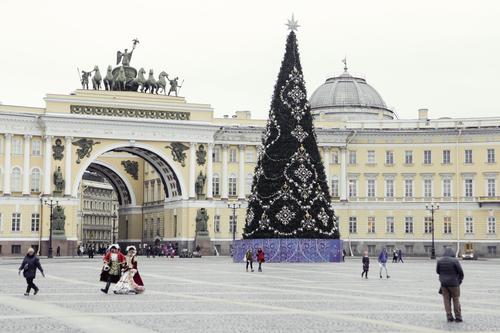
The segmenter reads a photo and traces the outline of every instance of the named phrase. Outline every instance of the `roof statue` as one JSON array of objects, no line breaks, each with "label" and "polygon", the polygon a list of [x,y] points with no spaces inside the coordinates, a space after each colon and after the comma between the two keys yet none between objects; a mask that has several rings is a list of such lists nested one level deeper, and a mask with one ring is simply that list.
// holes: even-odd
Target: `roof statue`
[{"label": "roof statue", "polygon": [[[177,97],[179,89],[183,84],[178,84],[178,77],[170,81],[167,71],[161,71],[156,81],[153,68],[149,70],[149,78],[145,79],[146,70],[143,68],[137,69],[131,66],[131,62],[134,51],[139,43],[139,40],[136,38],[132,40],[132,46],[131,50],[127,49],[117,51],[116,56],[116,63],[117,67],[113,68],[110,64],[107,69],[104,79],[99,71],[99,67],[95,65],[93,71],[81,71],[78,69],[79,78],[82,85],[82,89],[89,90],[89,82],[92,82],[92,88],[95,90],[100,90],[102,85],[105,90],[118,91],[130,91],[155,94],[162,93],[167,96],[167,85],[170,84],[169,96],[173,92]],[[93,72],[93,78],[89,79]]]}]

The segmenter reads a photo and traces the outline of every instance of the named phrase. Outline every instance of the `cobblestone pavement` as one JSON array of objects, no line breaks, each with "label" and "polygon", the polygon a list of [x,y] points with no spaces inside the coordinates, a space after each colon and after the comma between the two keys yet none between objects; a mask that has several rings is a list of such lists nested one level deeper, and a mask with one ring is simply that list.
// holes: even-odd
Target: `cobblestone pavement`
[{"label": "cobblestone pavement", "polygon": [[379,279],[377,266],[374,258],[368,280],[360,279],[361,263],[359,257],[340,264],[265,264],[263,273],[245,271],[243,264],[234,264],[226,257],[196,259],[139,258],[139,268],[146,285],[146,293],[139,295],[104,295],[99,290],[103,284],[98,282],[100,260],[60,258],[41,261],[48,276],[44,279],[40,274],[35,281],[42,291],[36,296],[24,297],[25,280],[16,274],[20,260],[0,259],[0,331],[5,332],[159,332],[365,332],[441,332],[454,331],[477,332],[500,332],[500,260],[462,262],[465,274],[461,300],[464,323],[446,323],[433,261],[421,259],[409,260],[403,264],[389,264],[390,279]]}]

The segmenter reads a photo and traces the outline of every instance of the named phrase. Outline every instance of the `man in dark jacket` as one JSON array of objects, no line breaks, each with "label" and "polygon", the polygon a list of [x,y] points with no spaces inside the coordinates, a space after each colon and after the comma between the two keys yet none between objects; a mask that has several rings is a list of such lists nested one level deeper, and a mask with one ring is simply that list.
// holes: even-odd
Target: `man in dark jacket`
[{"label": "man in dark jacket", "polygon": [[36,276],[36,269],[40,270],[41,274],[45,277],[43,269],[40,263],[39,259],[35,254],[33,248],[29,248],[27,254],[23,260],[22,264],[19,268],[19,275],[23,270],[23,275],[26,279],[27,283],[27,287],[26,291],[24,295],[29,296],[31,289],[34,289],[34,296],[38,293],[39,289],[33,282]]},{"label": "man in dark jacket", "polygon": [[[440,293],[442,294],[448,322],[454,321],[458,322],[462,322],[461,309],[459,300],[460,294],[460,285],[463,281],[464,275],[462,268],[459,262],[455,257],[454,251],[450,248],[446,248],[443,257],[438,261],[436,269],[437,274],[439,274],[439,278],[441,285]],[[453,305],[455,316],[454,320],[451,309],[451,300],[453,300]]]}]

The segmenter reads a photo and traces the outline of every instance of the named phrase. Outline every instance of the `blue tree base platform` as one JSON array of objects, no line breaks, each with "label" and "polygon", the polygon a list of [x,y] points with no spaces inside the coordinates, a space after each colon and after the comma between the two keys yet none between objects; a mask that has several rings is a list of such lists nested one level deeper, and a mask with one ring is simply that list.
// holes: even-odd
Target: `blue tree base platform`
[{"label": "blue tree base platform", "polygon": [[265,255],[265,261],[273,263],[281,262],[282,263],[302,263],[333,262],[340,262],[342,258],[343,241],[339,239],[307,239],[285,238],[274,238],[272,239],[250,239],[238,240],[234,242],[233,257],[233,262],[243,262],[247,249],[251,248],[255,257],[259,247],[263,248]]}]

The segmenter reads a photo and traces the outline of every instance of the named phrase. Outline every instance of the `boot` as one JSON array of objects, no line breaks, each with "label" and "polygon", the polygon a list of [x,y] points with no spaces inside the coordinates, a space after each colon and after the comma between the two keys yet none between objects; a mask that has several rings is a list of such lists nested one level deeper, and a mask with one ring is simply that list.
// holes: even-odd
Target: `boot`
[{"label": "boot", "polygon": [[36,288],[34,291],[34,295],[37,295],[38,291],[39,293],[39,288]]},{"label": "boot", "polygon": [[106,294],[107,294],[111,284],[111,282],[107,282],[106,285],[107,286],[103,289],[101,289],[102,292]]}]

